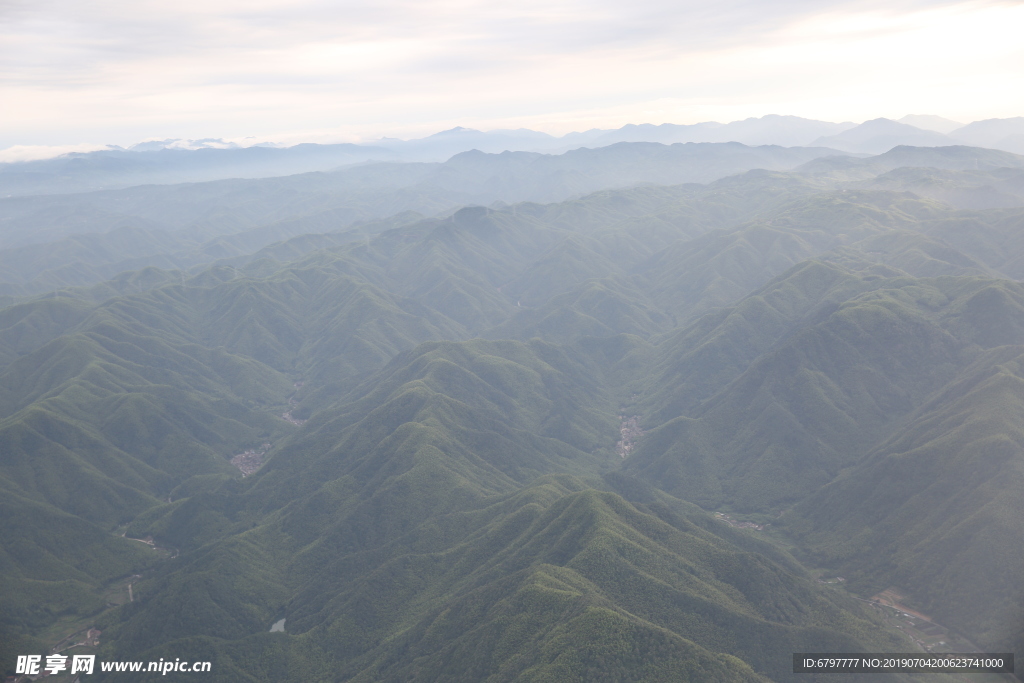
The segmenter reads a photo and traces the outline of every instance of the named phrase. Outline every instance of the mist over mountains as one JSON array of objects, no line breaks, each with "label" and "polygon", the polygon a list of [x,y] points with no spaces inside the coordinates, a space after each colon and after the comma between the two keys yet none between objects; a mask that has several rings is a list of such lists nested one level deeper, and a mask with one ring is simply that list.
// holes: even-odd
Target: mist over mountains
[{"label": "mist over mountains", "polygon": [[[605,187],[709,181],[752,168],[787,169],[834,152],[818,148],[747,147],[738,143],[673,145],[650,143],[622,143],[598,149],[583,148],[557,156],[523,152],[490,154],[475,151],[459,154],[444,163],[396,163],[366,164],[331,173],[316,173],[261,180],[230,180],[180,186],[149,185],[122,190],[66,195],[27,196],[0,200],[0,259],[6,264],[0,292],[11,296],[102,281],[120,272],[150,266],[179,269],[248,253],[281,239],[353,226],[346,239],[352,239],[425,216],[448,213],[464,205],[559,200]],[[380,227],[363,225],[385,218]]]},{"label": "mist over mountains", "polygon": [[127,187],[142,184],[167,184],[233,178],[261,178],[315,171],[330,171],[349,165],[370,162],[442,162],[462,152],[474,150],[490,153],[517,151],[559,154],[582,147],[599,148],[621,142],[696,143],[738,142],[749,146],[824,147],[855,154],[880,154],[896,146],[947,146],[964,144],[1024,154],[1024,118],[994,119],[963,125],[936,116],[908,115],[897,121],[877,119],[858,124],[817,121],[793,116],[770,115],[725,124],[710,122],[687,125],[667,124],[630,124],[615,130],[593,129],[557,137],[528,129],[481,131],[458,127],[419,139],[405,140],[385,138],[366,144],[301,144],[290,147],[247,146],[215,139],[149,141],[124,149],[68,154],[53,159],[0,163],[0,197],[34,194],[55,194]]},{"label": "mist over mountains", "polygon": [[[792,673],[793,652],[1024,652],[1024,156],[957,137],[1014,142],[1016,118],[961,126],[923,116],[846,125],[766,116],[729,124],[638,126],[554,138],[530,131],[450,131],[417,141],[273,148],[110,151],[4,166],[0,223],[0,667],[9,674],[18,655],[61,651],[127,661],[211,661],[213,681],[826,681],[834,676]],[[922,681],[922,675],[892,673],[871,680]],[[130,673],[96,672],[97,680],[135,680]],[[242,169],[274,177],[215,177]],[[927,680],[970,681],[968,676],[929,674]]]}]

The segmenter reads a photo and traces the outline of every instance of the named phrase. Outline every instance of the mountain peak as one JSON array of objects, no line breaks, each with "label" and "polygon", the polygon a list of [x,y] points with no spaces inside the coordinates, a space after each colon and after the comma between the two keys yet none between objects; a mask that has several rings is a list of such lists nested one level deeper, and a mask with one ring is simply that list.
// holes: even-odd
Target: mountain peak
[{"label": "mountain peak", "polygon": [[450,129],[439,132],[427,137],[434,138],[442,136],[457,135],[467,133],[480,133],[480,131],[460,126],[457,126]]},{"label": "mountain peak", "polygon": [[829,147],[847,152],[881,154],[901,145],[921,147],[931,147],[952,145],[957,144],[954,140],[940,133],[919,128],[887,118],[876,118],[834,135],[820,137],[811,144],[815,146]]},{"label": "mountain peak", "polygon": [[897,121],[900,123],[911,125],[924,130],[928,130],[944,134],[948,134],[957,129],[963,127],[962,123],[934,115],[916,115],[912,114],[904,116]]}]

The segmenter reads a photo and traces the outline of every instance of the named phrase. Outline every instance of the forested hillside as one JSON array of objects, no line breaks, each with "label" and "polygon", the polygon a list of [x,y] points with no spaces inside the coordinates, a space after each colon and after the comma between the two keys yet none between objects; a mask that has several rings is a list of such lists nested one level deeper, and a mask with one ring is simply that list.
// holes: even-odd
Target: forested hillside
[{"label": "forested hillside", "polygon": [[599,149],[579,149],[560,155],[519,152],[487,154],[475,150],[461,153],[442,163],[374,162],[343,167],[337,170],[255,180],[235,179],[176,185],[142,185],[125,189],[38,196],[21,196],[16,187],[6,189],[0,203],[0,296],[33,295],[64,286],[78,286],[104,281],[123,272],[149,267],[189,269],[229,257],[243,257],[273,243],[296,236],[328,233],[333,243],[357,241],[379,233],[381,229],[440,214],[449,214],[465,205],[560,200],[601,189],[650,184],[704,183],[754,168],[786,170],[836,151],[823,148],[748,147],[739,143],[674,144],[622,143]]},{"label": "forested hillside", "polygon": [[[832,680],[791,671],[793,652],[1024,651],[1024,206],[1024,156],[969,147],[898,148],[874,157],[841,156],[823,149],[622,143],[563,155],[466,153],[444,164],[374,164],[332,173],[0,200],[0,265],[7,305],[0,313],[0,667],[12,669],[15,655],[46,651],[88,627],[103,632],[86,650],[111,660],[210,660],[215,681],[755,681]],[[885,590],[939,630],[903,629],[871,600]]]}]

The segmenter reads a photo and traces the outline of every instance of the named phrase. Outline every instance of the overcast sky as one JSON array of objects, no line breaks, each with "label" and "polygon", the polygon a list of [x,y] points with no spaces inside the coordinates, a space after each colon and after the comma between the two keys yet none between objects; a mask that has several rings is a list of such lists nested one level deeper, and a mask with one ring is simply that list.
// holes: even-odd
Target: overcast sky
[{"label": "overcast sky", "polygon": [[524,0],[503,4],[488,0],[94,0],[0,0],[0,149],[16,145],[130,144],[144,139],[212,137],[289,142],[414,137],[458,125],[483,129],[527,127],[554,133],[635,123],[726,121],[774,113],[837,121],[933,113],[960,121],[1024,115],[1024,2],[765,0]]}]

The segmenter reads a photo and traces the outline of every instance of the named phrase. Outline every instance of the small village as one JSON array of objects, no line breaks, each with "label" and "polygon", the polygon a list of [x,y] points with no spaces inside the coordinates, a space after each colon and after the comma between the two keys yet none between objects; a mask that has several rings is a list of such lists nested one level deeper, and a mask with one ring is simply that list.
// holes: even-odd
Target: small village
[{"label": "small village", "polygon": [[638,440],[643,436],[644,432],[640,429],[639,424],[640,416],[635,415],[630,417],[620,415],[620,439],[616,445],[616,452],[621,458],[625,459],[636,446]]},{"label": "small village", "polygon": [[763,531],[768,525],[761,525],[750,522],[742,521],[737,521],[725,513],[717,512],[714,514],[715,518],[735,528],[740,528],[753,529],[759,531]]},{"label": "small village", "polygon": [[230,460],[231,464],[238,468],[244,477],[256,472],[264,463],[265,454],[269,451],[271,444],[268,442],[262,444],[258,450],[254,449],[250,449],[234,456]]}]

